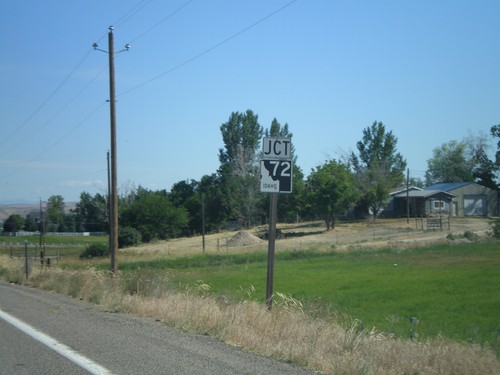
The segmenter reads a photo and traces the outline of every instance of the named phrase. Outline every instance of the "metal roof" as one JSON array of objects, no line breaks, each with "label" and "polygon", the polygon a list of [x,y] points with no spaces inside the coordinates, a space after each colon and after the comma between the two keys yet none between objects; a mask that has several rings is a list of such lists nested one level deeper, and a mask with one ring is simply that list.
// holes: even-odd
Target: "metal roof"
[{"label": "metal roof", "polygon": [[463,187],[467,185],[472,184],[472,182],[455,182],[453,183],[440,183],[432,185],[428,187],[425,187],[424,190],[436,190],[449,191],[457,189]]},{"label": "metal roof", "polygon": [[420,191],[424,189],[415,186],[411,186],[407,189],[405,188],[403,189],[401,188],[397,190],[392,191],[390,194],[390,195],[394,196],[400,193],[405,192],[406,194],[406,190],[410,190],[410,191],[414,190],[418,190]]},{"label": "metal roof", "polygon": [[[451,193],[446,192],[442,190],[430,190],[424,189],[426,190],[410,190],[408,193],[408,197],[413,198],[429,198],[435,196],[439,196],[442,198],[447,198],[451,199],[451,198],[455,197],[455,195]],[[395,198],[406,198],[407,194],[406,191],[405,191],[394,195]]]}]

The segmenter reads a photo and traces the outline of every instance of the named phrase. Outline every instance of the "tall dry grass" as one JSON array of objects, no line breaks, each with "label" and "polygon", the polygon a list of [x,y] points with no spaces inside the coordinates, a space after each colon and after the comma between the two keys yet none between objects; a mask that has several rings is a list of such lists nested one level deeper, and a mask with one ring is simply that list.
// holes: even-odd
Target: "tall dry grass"
[{"label": "tall dry grass", "polygon": [[[54,268],[48,271],[35,271],[29,281],[30,284],[53,290],[96,303],[109,311],[118,311],[151,317],[186,331],[212,335],[232,345],[281,360],[293,362],[314,370],[330,374],[500,374],[500,363],[493,351],[476,346],[451,341],[443,338],[421,341],[398,339],[369,330],[363,329],[355,320],[347,330],[341,326],[337,320],[327,321],[311,317],[303,309],[299,302],[288,296],[277,294],[272,312],[260,303],[247,301],[234,303],[209,295],[209,287],[201,282],[196,286],[180,292],[171,290],[166,276],[151,275],[121,276],[113,278],[107,273],[91,268],[80,271],[70,271]],[[0,278],[22,281],[22,265],[5,257],[0,259]]]}]

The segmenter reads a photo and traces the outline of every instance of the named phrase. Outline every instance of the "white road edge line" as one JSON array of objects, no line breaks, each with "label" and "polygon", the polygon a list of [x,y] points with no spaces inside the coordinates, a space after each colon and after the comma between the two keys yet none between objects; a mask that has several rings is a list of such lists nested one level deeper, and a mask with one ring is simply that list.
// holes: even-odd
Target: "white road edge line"
[{"label": "white road edge line", "polygon": [[73,350],[67,346],[16,318],[5,312],[0,309],[0,318],[11,324],[33,338],[71,361],[77,365],[83,368],[92,374],[97,375],[113,375],[110,371],[96,363]]}]

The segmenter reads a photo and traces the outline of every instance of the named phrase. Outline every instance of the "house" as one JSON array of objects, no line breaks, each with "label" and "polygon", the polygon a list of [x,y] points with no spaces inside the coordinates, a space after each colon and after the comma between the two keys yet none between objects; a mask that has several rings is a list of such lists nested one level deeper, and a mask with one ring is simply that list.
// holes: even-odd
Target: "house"
[{"label": "house", "polygon": [[454,194],[436,189],[426,190],[414,187],[402,190],[391,193],[392,199],[392,212],[394,216],[399,217],[406,216],[409,209],[409,215],[413,217],[419,217],[433,215],[437,214],[442,215],[449,215],[453,207],[453,200],[456,196]]},{"label": "house", "polygon": [[391,216],[400,217],[407,216],[408,208],[410,216],[415,217],[438,215],[461,216],[498,216],[499,209],[498,204],[498,192],[494,190],[472,182],[459,182],[455,183],[442,183],[433,185],[422,189],[415,187],[397,191],[391,193],[391,201],[388,207],[384,211],[386,214],[390,212]]},{"label": "house", "polygon": [[427,190],[439,190],[453,194],[457,197],[453,201],[453,205],[451,214],[454,216],[498,216],[499,211],[498,200],[498,191],[483,186],[472,182],[458,182],[454,183],[442,183],[433,185],[424,189]]}]

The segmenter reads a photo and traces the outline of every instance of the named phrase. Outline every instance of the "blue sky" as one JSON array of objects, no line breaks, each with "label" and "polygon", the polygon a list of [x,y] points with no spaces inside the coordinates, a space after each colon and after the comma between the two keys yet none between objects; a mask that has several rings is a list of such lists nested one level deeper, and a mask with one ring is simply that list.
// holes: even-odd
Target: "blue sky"
[{"label": "blue sky", "polygon": [[488,134],[491,126],[500,123],[500,1],[445,1],[225,0],[43,1],[28,0],[3,2],[0,17],[1,48],[0,71],[0,202],[45,200],[52,195],[62,195],[66,202],[78,201],[81,192],[105,193],[107,184],[106,153],[109,149],[108,56],[91,48],[94,42],[107,51],[107,26],[114,25],[115,50],[130,42],[131,50],[115,55],[117,106],[118,162],[118,187],[122,192],[139,185],[151,189],[170,189],[175,182],[214,173],[219,166],[218,151],[223,145],[219,127],[235,111],[254,110],[263,128],[269,128],[273,118],[289,125],[300,168],[308,175],[312,168],[355,149],[364,129],[379,120],[398,138],[398,150],[407,160],[411,176],[423,178],[433,148],[451,140],[461,140],[471,134]]}]

